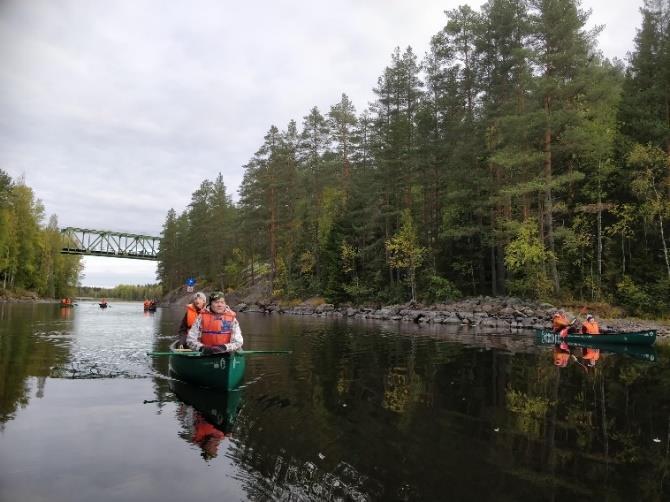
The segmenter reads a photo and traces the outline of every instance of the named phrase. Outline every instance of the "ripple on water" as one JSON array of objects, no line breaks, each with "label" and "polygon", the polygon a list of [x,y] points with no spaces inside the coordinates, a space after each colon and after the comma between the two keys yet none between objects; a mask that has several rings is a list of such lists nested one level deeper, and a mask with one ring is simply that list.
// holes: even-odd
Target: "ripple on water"
[{"label": "ripple on water", "polygon": [[50,373],[52,377],[70,378],[147,378],[155,375],[146,352],[154,346],[156,338],[166,338],[160,334],[160,316],[144,316],[137,303],[118,302],[113,304],[114,308],[103,311],[95,306],[78,310],[67,330],[60,329],[35,333],[40,337],[48,340],[68,353],[68,361],[52,368]]}]

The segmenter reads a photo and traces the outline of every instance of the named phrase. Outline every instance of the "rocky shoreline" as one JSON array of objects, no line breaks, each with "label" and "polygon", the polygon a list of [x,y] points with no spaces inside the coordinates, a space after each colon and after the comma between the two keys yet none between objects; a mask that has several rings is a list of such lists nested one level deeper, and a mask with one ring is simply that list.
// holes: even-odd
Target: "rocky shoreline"
[{"label": "rocky shoreline", "polygon": [[[359,307],[345,306],[337,307],[333,304],[323,303],[318,304],[304,303],[297,305],[284,305],[270,302],[240,303],[233,306],[234,311],[241,312],[326,317],[343,317],[357,319],[365,319],[410,322],[422,324],[464,325],[483,330],[494,330],[511,333],[517,330],[545,328],[551,326],[551,316],[557,310],[556,306],[546,303],[535,303],[511,297],[477,297],[449,303],[426,306],[415,304],[393,305],[377,307]],[[607,319],[597,318],[602,330],[622,330],[631,331],[647,329],[656,329],[660,338],[670,338],[670,325],[637,319]],[[565,310],[569,318],[577,317],[575,313]]]}]

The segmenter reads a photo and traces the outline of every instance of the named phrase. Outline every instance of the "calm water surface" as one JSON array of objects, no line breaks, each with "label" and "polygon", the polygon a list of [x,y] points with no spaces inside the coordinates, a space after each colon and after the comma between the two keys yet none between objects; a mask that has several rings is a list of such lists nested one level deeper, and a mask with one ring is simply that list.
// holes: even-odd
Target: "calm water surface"
[{"label": "calm water surface", "polygon": [[149,358],[145,352],[167,349],[184,311],[174,308],[145,314],[140,303],[114,303],[105,311],[93,303],[81,302],[71,310],[52,305],[0,304],[0,501],[345,500],[489,500],[503,501],[582,500],[670,500],[670,352],[663,345],[651,351],[623,354],[604,352],[592,369],[582,357],[584,350],[574,347],[566,368],[554,365],[554,347],[535,345],[532,333],[504,335],[405,324],[240,314],[246,349],[292,349],[292,355],[249,355],[242,388],[228,393],[197,388],[168,378],[168,358]]}]

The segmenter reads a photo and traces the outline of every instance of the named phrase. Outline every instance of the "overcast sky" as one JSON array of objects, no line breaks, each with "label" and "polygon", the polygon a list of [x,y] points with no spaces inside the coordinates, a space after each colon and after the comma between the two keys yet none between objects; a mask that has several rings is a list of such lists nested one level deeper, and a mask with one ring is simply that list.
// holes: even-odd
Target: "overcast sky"
[{"label": "overcast sky", "polygon": [[[291,118],[299,123],[314,105],[325,113],[346,92],[360,113],[373,98],[372,91],[395,46],[411,46],[420,57],[426,52],[431,37],[445,25],[444,11],[466,3],[478,9],[482,1],[386,0],[293,1],[161,0],[0,0],[0,167],[16,178],[22,175],[43,202],[48,214],[57,213],[61,227],[70,226],[159,235],[168,208],[183,211],[200,182],[221,172],[229,192],[236,199],[244,165],[261,144],[264,135],[272,123],[283,129]],[[624,59],[632,48],[642,0],[582,0],[583,7],[592,9],[591,24],[605,24],[599,45],[605,56]],[[85,285],[111,286],[120,283],[155,282],[155,262],[86,257]]]}]

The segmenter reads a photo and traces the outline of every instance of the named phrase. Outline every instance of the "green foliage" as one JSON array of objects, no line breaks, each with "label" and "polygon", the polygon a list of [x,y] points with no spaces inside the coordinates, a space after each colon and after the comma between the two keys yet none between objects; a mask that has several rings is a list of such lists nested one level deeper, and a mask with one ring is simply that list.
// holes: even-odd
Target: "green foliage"
[{"label": "green foliage", "polygon": [[126,285],[122,284],[111,288],[107,288],[80,286],[77,289],[77,296],[88,297],[114,299],[132,301],[141,301],[147,299],[158,299],[161,295],[162,290],[160,284],[132,285]]},{"label": "green foliage", "polygon": [[60,254],[62,244],[56,216],[51,216],[47,225],[43,225],[44,211],[42,203],[34,195],[32,189],[21,180],[15,183],[4,171],[0,170],[0,286],[3,290],[14,291],[24,290],[33,291],[41,296],[54,298],[71,296],[81,271],[80,257]]},{"label": "green foliage", "polygon": [[616,297],[619,304],[627,308],[630,313],[634,315],[640,315],[649,312],[649,307],[651,300],[650,295],[641,287],[634,282],[632,278],[628,276],[624,276],[616,285]]},{"label": "green foliage", "polygon": [[390,239],[385,243],[388,254],[388,261],[391,268],[406,271],[411,289],[412,301],[416,301],[416,270],[423,262],[426,251],[424,247],[420,246],[411,214],[409,210],[405,210],[402,214],[402,224],[400,230]]},{"label": "green foliage", "polygon": [[537,220],[529,219],[516,227],[515,236],[506,249],[505,262],[513,278],[510,282],[510,290],[513,294],[530,297],[541,298],[547,296],[551,287],[546,270],[546,265],[550,253],[546,249],[539,236]]},{"label": "green foliage", "polygon": [[422,301],[426,302],[437,303],[460,299],[462,294],[449,279],[436,275],[430,274],[426,281],[427,285],[423,289]]}]

